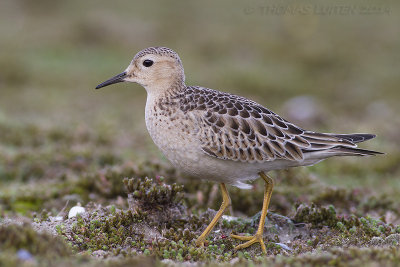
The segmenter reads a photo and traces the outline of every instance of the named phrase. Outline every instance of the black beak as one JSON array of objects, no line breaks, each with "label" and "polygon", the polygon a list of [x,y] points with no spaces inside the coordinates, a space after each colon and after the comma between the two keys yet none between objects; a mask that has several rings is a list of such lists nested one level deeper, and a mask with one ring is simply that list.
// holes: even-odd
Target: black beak
[{"label": "black beak", "polygon": [[99,89],[106,86],[117,83],[125,81],[124,80],[124,79],[127,75],[127,73],[125,72],[123,72],[119,74],[98,85],[97,87],[96,85],[96,89]]}]

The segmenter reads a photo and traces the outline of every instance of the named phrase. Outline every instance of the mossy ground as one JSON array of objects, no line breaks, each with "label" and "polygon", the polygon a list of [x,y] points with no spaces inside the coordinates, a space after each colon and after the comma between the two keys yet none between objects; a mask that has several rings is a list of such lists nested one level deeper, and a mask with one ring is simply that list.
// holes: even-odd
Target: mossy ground
[{"label": "mossy ground", "polygon": [[[267,7],[279,7],[277,3],[233,0],[191,2],[173,1],[139,2],[77,1],[17,0],[0,3],[0,33],[1,39],[0,70],[0,266],[154,266],[200,264],[211,266],[237,265],[307,266],[397,266],[400,261],[400,183],[399,92],[400,46],[398,2],[389,2],[384,6],[379,1],[352,1],[353,13],[348,15],[294,14],[266,14]],[[152,45],[165,45],[179,51],[185,66],[187,82],[235,93],[254,99],[303,127],[320,131],[377,133],[378,137],[361,147],[386,152],[382,157],[330,159],[311,167],[271,172],[275,185],[265,229],[267,255],[263,255],[258,244],[238,252],[232,250],[239,242],[230,238],[229,234],[253,234],[257,226],[262,205],[263,183],[255,180],[251,191],[228,187],[233,205],[210,235],[204,248],[195,247],[194,241],[213,217],[222,200],[216,184],[187,177],[173,168],[155,147],[145,129],[144,118],[145,90],[136,85],[120,85],[95,91],[94,86],[124,69],[135,52]],[[69,220],[68,211],[79,202],[87,212]],[[298,7],[334,7],[338,5],[310,0],[310,4]],[[362,15],[362,9],[367,7],[370,12],[389,9],[389,13]]]},{"label": "mossy ground", "polygon": [[[52,138],[54,130],[12,125],[2,121],[3,134],[1,138],[4,148],[12,148],[14,152],[2,157],[3,167],[3,177],[13,177],[12,181],[4,181],[0,196],[2,215],[0,222],[1,263],[12,266],[23,263],[37,265],[71,264],[94,265],[122,264],[133,261],[143,261],[149,264],[193,263],[206,262],[210,264],[257,264],[294,265],[304,263],[320,265],[339,265],[343,260],[354,265],[376,263],[382,264],[399,262],[400,226],[396,226],[400,217],[400,210],[395,203],[396,199],[385,193],[377,194],[365,188],[348,189],[329,185],[317,178],[315,173],[305,168],[272,173],[276,184],[265,228],[264,238],[267,248],[267,255],[263,255],[258,244],[238,252],[233,249],[239,242],[228,237],[231,233],[242,234],[253,234],[258,224],[263,191],[263,184],[258,180],[250,191],[229,188],[234,208],[220,222],[207,240],[205,247],[199,249],[193,242],[213,217],[221,199],[215,184],[186,177],[170,167],[167,163],[147,161],[140,164],[126,163],[116,154],[105,149],[112,146],[115,140],[103,138],[99,144],[97,136],[86,133],[79,133],[86,138],[77,138],[78,134],[68,130],[60,131],[56,139]],[[67,214],[70,208],[78,203],[83,203],[86,212],[68,220]],[[97,147],[92,154],[84,150],[73,152],[68,148],[75,145]],[[29,257],[21,259],[21,252],[27,252]],[[45,156],[57,151],[57,158]],[[33,147],[37,153],[27,156]],[[40,161],[31,160],[31,156],[38,157]],[[23,135],[18,138],[13,131]]]}]

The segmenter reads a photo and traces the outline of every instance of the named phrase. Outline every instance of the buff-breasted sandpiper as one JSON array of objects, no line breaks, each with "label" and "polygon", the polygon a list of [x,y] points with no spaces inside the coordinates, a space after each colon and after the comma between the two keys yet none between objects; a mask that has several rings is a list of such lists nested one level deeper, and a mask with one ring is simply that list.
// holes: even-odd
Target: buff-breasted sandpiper
[{"label": "buff-breasted sandpiper", "polygon": [[321,133],[305,130],[285,120],[278,115],[254,101],[235,95],[198,86],[187,86],[181,60],[177,53],[167,47],[149,47],[137,53],[125,71],[98,85],[95,89],[121,82],[134,82],[144,87],[147,92],[145,115],[146,126],[154,142],[175,167],[195,177],[220,183],[223,201],[219,210],[211,222],[197,239],[196,244],[200,246],[204,244],[206,238],[231,203],[225,184],[233,185],[242,188],[251,188],[246,182],[261,177],[265,182],[264,197],[261,218],[255,236],[246,236],[230,235],[245,242],[234,249],[245,248],[258,242],[265,254],[266,250],[263,240],[263,230],[273,187],[273,180],[265,174],[269,171],[291,167],[312,165],[332,156],[360,156],[381,154],[377,152],[358,148],[356,144],[376,137],[372,134],[343,134]]}]

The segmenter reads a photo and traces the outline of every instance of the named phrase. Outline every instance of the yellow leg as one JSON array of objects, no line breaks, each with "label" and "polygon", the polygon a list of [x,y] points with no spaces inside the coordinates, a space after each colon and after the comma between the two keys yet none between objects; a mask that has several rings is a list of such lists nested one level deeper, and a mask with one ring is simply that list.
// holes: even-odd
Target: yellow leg
[{"label": "yellow leg", "polygon": [[222,216],[227,207],[231,204],[231,202],[229,194],[224,183],[221,183],[220,186],[222,192],[222,196],[223,200],[221,206],[219,210],[213,219],[204,231],[198,238],[196,241],[196,245],[199,246],[204,246],[204,243],[207,237],[218,221]]},{"label": "yellow leg", "polygon": [[265,245],[263,241],[263,234],[266,216],[267,214],[274,183],[273,184],[273,179],[267,176],[264,172],[260,172],[259,174],[261,177],[265,182],[264,197],[262,211],[260,220],[257,232],[254,236],[243,236],[235,235],[231,234],[231,237],[237,239],[244,241],[248,241],[244,243],[235,247],[235,250],[246,248],[257,242],[260,243],[262,249],[265,254],[266,250]]}]

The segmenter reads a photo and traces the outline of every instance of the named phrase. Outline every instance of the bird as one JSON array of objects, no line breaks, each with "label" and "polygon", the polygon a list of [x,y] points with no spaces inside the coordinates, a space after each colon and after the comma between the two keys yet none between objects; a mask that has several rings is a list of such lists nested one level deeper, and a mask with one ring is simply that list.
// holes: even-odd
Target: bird
[{"label": "bird", "polygon": [[261,178],[265,181],[263,202],[259,224],[254,236],[244,236],[231,234],[232,238],[245,241],[236,246],[235,250],[246,248],[256,243],[260,244],[262,251],[266,254],[266,248],[263,239],[265,221],[274,185],[273,179],[266,174],[270,171],[302,166],[310,166],[333,156],[362,156],[384,154],[380,152],[358,148],[356,144],[374,138],[374,134],[357,133],[347,134],[321,133],[304,129],[288,121],[262,105],[244,97],[199,86],[189,86],[185,84],[185,73],[181,59],[175,51],[166,47],[149,47],[137,53],[124,71],[98,85],[96,89],[122,82],[129,82],[141,85],[147,92],[145,111],[145,120],[148,131],[155,144],[172,164],[178,169],[196,178],[219,183],[222,196],[222,203],[216,215],[195,242],[196,246],[204,246],[207,237],[232,202],[226,186],[231,185],[244,189],[253,188],[248,182]]}]

